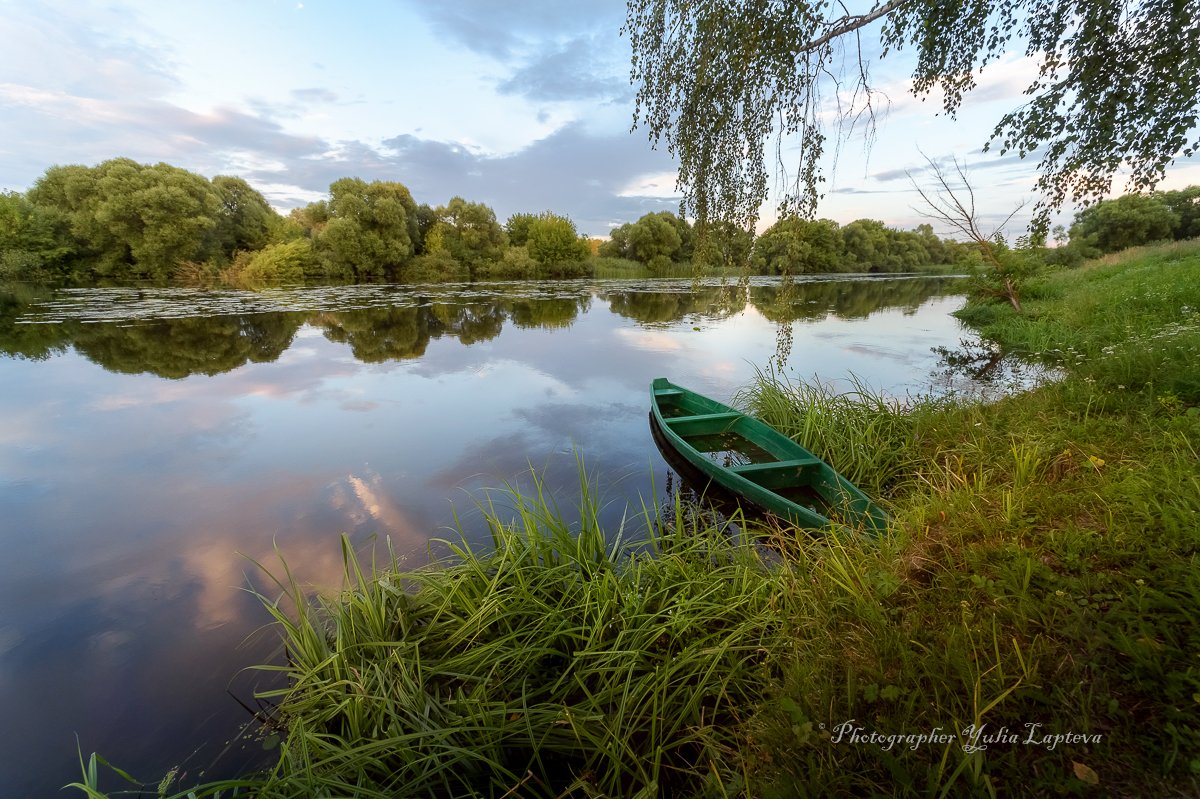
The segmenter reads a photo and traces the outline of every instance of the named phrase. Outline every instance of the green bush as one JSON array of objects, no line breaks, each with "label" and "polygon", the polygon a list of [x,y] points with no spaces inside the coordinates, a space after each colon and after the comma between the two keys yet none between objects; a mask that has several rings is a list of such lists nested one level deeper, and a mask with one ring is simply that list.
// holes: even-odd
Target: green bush
[{"label": "green bush", "polygon": [[24,250],[12,249],[0,250],[0,279],[10,280],[14,279],[36,281],[44,280],[50,277],[50,272],[45,267],[44,259],[38,254]]},{"label": "green bush", "polygon": [[476,268],[475,276],[480,279],[504,280],[509,279],[533,279],[539,275],[540,264],[530,256],[525,246],[511,246],[505,249],[501,258],[482,263]]},{"label": "green bush", "polygon": [[444,249],[418,256],[402,266],[399,272],[399,278],[404,281],[413,282],[463,281],[469,280],[471,276],[469,268],[455,259]]},{"label": "green bush", "polygon": [[259,251],[239,253],[234,262],[234,273],[237,279],[250,284],[300,283],[307,277],[314,276],[319,268],[317,258],[308,239],[296,239],[285,243],[269,244]]},{"label": "green bush", "polygon": [[1079,212],[1070,230],[1071,239],[1093,247],[1101,253],[1111,253],[1131,247],[1172,239],[1181,219],[1158,195],[1129,194],[1112,200],[1102,201]]},{"label": "green bush", "polygon": [[527,247],[530,256],[544,266],[556,266],[583,261],[590,253],[587,243],[581,240],[573,223],[567,218],[547,213],[540,216],[529,225]]}]

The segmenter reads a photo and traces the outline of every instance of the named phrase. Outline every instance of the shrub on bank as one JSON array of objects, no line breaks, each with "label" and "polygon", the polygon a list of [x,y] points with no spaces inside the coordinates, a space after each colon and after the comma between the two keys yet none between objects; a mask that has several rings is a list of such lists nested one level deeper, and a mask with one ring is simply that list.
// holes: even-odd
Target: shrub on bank
[{"label": "shrub on bank", "polygon": [[269,244],[260,250],[237,253],[231,268],[230,282],[254,285],[301,282],[306,278],[313,277],[319,270],[318,260],[309,241],[305,239],[296,239],[282,243]]},{"label": "shrub on bank", "polygon": [[468,281],[471,277],[469,268],[456,260],[445,250],[417,256],[399,269],[399,279],[406,282]]}]

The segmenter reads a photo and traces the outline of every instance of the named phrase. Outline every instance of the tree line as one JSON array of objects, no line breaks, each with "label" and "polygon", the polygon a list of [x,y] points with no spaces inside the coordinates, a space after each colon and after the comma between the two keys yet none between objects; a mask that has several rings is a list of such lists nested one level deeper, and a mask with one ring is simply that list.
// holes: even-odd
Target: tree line
[{"label": "tree line", "polygon": [[1192,186],[1179,190],[1153,192],[1146,194],[1130,194],[1096,203],[1078,213],[1069,228],[1060,225],[1053,231],[1059,247],[1047,250],[1050,263],[1073,265],[1085,259],[1137,246],[1160,242],[1200,237],[1200,186]]},{"label": "tree line", "polygon": [[417,202],[403,183],[343,178],[330,184],[328,198],[281,215],[244,179],[228,176],[206,177],[163,163],[147,165],[119,157],[94,166],[51,166],[26,193],[0,193],[0,274],[12,278],[249,282],[398,279],[469,279],[586,276],[604,259],[622,259],[657,273],[678,265],[751,268],[759,274],[904,271],[932,265],[964,262],[970,252],[957,242],[937,237],[928,224],[906,232],[866,218],[841,226],[831,221],[784,217],[758,236],[725,221],[696,226],[670,211],[651,213],[614,229],[608,242],[585,238],[568,217],[550,212],[513,214],[503,226],[489,206],[455,197],[440,207]]}]

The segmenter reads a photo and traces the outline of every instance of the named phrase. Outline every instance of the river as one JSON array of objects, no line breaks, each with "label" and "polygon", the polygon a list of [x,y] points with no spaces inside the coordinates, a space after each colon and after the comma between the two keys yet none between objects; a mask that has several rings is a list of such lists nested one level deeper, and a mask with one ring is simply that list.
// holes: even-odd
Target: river
[{"label": "river", "polygon": [[954,347],[966,334],[950,313],[962,305],[961,284],[952,278],[839,276],[808,280],[783,291],[775,278],[752,278],[747,285],[708,280],[571,281],[436,285],[380,285],[244,291],[152,288],[50,289],[0,285],[0,651],[0,705],[5,711],[0,777],[6,796],[46,796],[79,777],[75,742],[150,782],[177,765],[190,777],[226,775],[263,757],[261,742],[231,738],[247,719],[262,677],[244,668],[273,657],[277,647],[258,599],[245,589],[274,590],[256,562],[279,572],[279,553],[303,582],[329,590],[341,583],[340,532],[360,547],[384,538],[413,565],[423,563],[431,537],[455,537],[455,517],[468,537],[480,536],[478,501],[506,484],[527,485],[532,468],[565,508],[577,497],[577,458],[583,458],[615,525],[627,509],[662,501],[669,470],[653,444],[647,421],[649,383],[658,375],[726,402],[774,357],[785,355],[784,371],[792,377],[842,380],[851,374],[892,394],[936,390],[937,346]]}]

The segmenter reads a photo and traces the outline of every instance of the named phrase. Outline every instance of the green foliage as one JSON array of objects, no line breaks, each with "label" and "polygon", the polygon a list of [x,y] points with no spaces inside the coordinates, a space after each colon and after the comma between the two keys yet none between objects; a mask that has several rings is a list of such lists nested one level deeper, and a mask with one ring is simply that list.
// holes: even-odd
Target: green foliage
[{"label": "green foliage", "polygon": [[310,231],[302,223],[297,212],[303,209],[295,209],[286,217],[280,217],[271,226],[267,243],[285,243],[302,238],[311,241]]},{"label": "green foliage", "polygon": [[[601,254],[591,259],[590,264],[594,275],[598,278],[606,279],[623,278],[642,278],[651,276],[646,265],[626,258],[608,256]],[[601,252],[605,251],[602,243]]]},{"label": "green foliage", "polygon": [[1157,195],[1129,194],[1113,200],[1100,201],[1078,213],[1070,230],[1071,240],[1102,254],[1173,238],[1181,218]]},{"label": "green foliage", "polygon": [[598,257],[633,261],[629,256],[628,241],[628,233],[631,225],[627,223],[612,229],[608,240],[601,243],[598,249]]},{"label": "green foliage", "polygon": [[438,220],[437,210],[427,204],[423,203],[417,206],[415,214],[417,223],[416,226],[418,238],[416,241],[416,253],[421,254],[426,252],[426,238],[429,232]]},{"label": "green foliage", "polygon": [[[279,219],[260,194],[239,178],[220,176],[210,180],[167,164],[143,165],[128,159],[111,159],[95,167],[63,166],[49,168],[27,194],[26,236],[34,236],[33,248],[7,246],[0,242],[0,249],[29,251],[59,274],[93,275],[117,278],[168,279],[182,263],[228,260],[236,249],[256,249],[267,243]],[[51,237],[58,243],[49,246]]]},{"label": "green foliage", "polygon": [[[752,410],[849,471],[880,476],[902,530],[892,551],[853,551],[837,570],[864,595],[864,602],[833,609],[846,594],[828,594],[819,622],[828,645],[801,643],[779,691],[764,705],[755,762],[768,764],[759,775],[772,787],[759,795],[985,795],[994,792],[1068,793],[1083,789],[1078,774],[1091,775],[1115,795],[1145,793],[1147,780],[1164,795],[1194,792],[1200,730],[1193,711],[1199,682],[1190,655],[1198,643],[1192,621],[1200,611],[1200,584],[1195,575],[1195,514],[1200,511],[1200,486],[1194,467],[1200,423],[1200,388],[1186,362],[1200,341],[1185,309],[1200,304],[1200,289],[1182,276],[1196,267],[1197,247],[1175,245],[1048,277],[1055,287],[1020,315],[1001,305],[988,306],[993,320],[983,331],[1008,350],[1036,354],[1064,372],[1061,381],[990,404],[919,400],[901,404],[857,391],[850,397],[762,374],[746,398]],[[1041,723],[1043,730],[1102,733],[1093,744],[1064,751],[994,742],[986,751],[964,752],[964,727],[983,723],[994,733],[1005,726],[1026,736],[1026,724]],[[863,735],[927,733],[940,726],[955,737],[947,744],[926,741],[917,747],[830,744],[830,731],[850,718]],[[973,684],[966,695],[944,688],[948,679]]]},{"label": "green foliage", "polygon": [[499,260],[482,263],[475,271],[474,278],[486,280],[533,279],[558,279],[584,277],[593,275],[593,259],[581,257],[577,260],[564,260],[543,262],[532,257],[528,246],[508,246],[504,251],[502,256]]},{"label": "green foliage", "polygon": [[1146,195],[1127,195],[1111,200],[1100,201],[1078,213],[1070,230],[1070,242],[1066,250],[1074,266],[1083,258],[1166,240],[1184,240],[1200,236],[1200,186],[1191,186],[1181,190],[1153,193]]},{"label": "green foliage", "polygon": [[92,168],[74,166],[50,168],[27,194],[34,204],[55,209],[69,218],[72,234],[80,243],[81,253],[91,257],[91,268],[96,274],[116,277],[135,276],[163,279],[169,276],[179,262],[189,260],[202,261],[219,252],[218,230],[223,198],[214,186],[202,177],[166,164],[142,165],[128,159],[112,159]]},{"label": "green foliage", "polygon": [[510,245],[515,246],[525,246],[528,240],[530,227],[540,216],[532,213],[518,213],[510,216],[505,225],[505,229]]},{"label": "green foliage", "polygon": [[971,270],[970,300],[977,302],[1005,301],[1019,313],[1023,311],[1022,300],[1031,282],[1045,272],[1047,264],[1042,255],[1044,249],[1031,247],[1011,248],[999,236],[992,242],[979,241],[981,260]]},{"label": "green foliage", "polygon": [[539,265],[538,277],[558,279],[566,279],[588,277],[594,275],[594,267],[589,257],[581,260],[553,262]]},{"label": "green foliage", "polygon": [[1200,186],[1190,186],[1181,190],[1161,192],[1152,195],[1162,201],[1178,219],[1178,223],[1174,230],[1174,239],[1181,240],[1200,237]]},{"label": "green foliage", "polygon": [[751,231],[724,220],[719,220],[697,225],[693,232],[696,243],[693,259],[698,265],[716,268],[742,268],[749,262],[754,238]]},{"label": "green foliage", "polygon": [[1074,268],[1083,263],[1086,259],[1095,255],[1095,250],[1084,242],[1076,240],[1068,243],[1062,243],[1054,247],[1044,247],[1038,248],[1040,256],[1048,267],[1061,267]]},{"label": "green foliage", "polygon": [[237,281],[252,285],[304,282],[304,278],[311,277],[318,269],[318,260],[309,241],[305,239],[297,239],[284,243],[270,244],[257,251],[239,254],[234,264]]},{"label": "green foliage", "polygon": [[849,390],[838,390],[829,385],[816,382],[793,382],[785,376],[768,371],[759,373],[753,384],[736,399],[737,404],[809,449],[870,495],[884,496],[898,485],[910,479],[922,456],[916,445],[925,428],[936,424],[935,417],[949,405],[948,401],[929,397],[913,397],[904,405],[852,378]]},{"label": "green foliage", "polygon": [[979,225],[975,193],[962,164],[955,158],[953,175],[930,159],[929,164],[936,186],[927,190],[914,183],[914,187],[927,207],[926,215],[941,222],[967,238],[965,246],[974,249],[976,260],[970,264],[973,277],[969,298],[976,303],[998,300],[1007,301],[1018,314],[1022,311],[1021,298],[1031,280],[1043,271],[1046,265],[1042,255],[1045,250],[1043,236],[1018,238],[1018,248],[1010,248],[1000,231],[986,236]]},{"label": "green foliage", "polygon": [[435,244],[432,249],[427,247],[426,252],[406,263],[399,272],[399,276],[403,281],[418,282],[465,281],[471,278],[470,271],[466,265],[459,262],[443,249],[437,247],[437,235],[431,235],[426,241]]},{"label": "green foliage", "polygon": [[484,264],[501,259],[507,243],[503,229],[499,224],[492,209],[483,204],[468,202],[460,197],[453,197],[446,206],[437,209],[438,222],[432,227],[426,242],[426,248],[428,253],[446,252],[455,260],[467,267],[472,274]]},{"label": "green foliage", "polygon": [[652,268],[671,263],[680,252],[682,247],[682,241],[677,229],[666,216],[674,216],[667,211],[644,216],[630,227],[627,237],[629,254],[635,259],[647,264]]},{"label": "green foliage", "polygon": [[526,246],[511,246],[506,248],[501,259],[481,264],[477,269],[475,275],[476,279],[534,279],[540,276],[542,267],[538,261],[531,257]]},{"label": "green foliage", "polygon": [[[1200,290],[1194,276],[1200,267],[1200,243],[1183,242],[1113,255],[1069,272],[1052,274],[1047,279],[1056,290],[1039,300],[1030,300],[1026,314],[1015,315],[1002,308],[974,322],[984,335],[1015,351],[1072,373],[1110,391],[1142,390],[1158,395],[1173,394],[1188,403],[1200,404],[1200,380],[1194,365],[1200,342]],[[976,318],[968,307],[968,319]]]},{"label": "green foliage", "polygon": [[533,220],[526,228],[527,249],[531,257],[544,266],[570,269],[570,265],[580,263],[591,254],[586,242],[580,239],[574,224],[568,218],[545,212]]},{"label": "green foliage", "polygon": [[294,209],[289,213],[288,220],[296,225],[309,239],[316,239],[330,220],[331,216],[329,201],[321,200],[304,207]]},{"label": "green foliage", "polygon": [[843,245],[846,260],[859,271],[868,271],[881,268],[890,261],[890,242],[889,230],[880,220],[860,219],[849,223],[842,228]]},{"label": "green foliage", "polygon": [[605,257],[630,259],[648,265],[652,271],[661,271],[674,263],[691,261],[694,243],[694,235],[687,221],[670,212],[665,211],[645,214],[635,222],[619,226],[611,231],[610,240],[601,245],[599,254]]},{"label": "green foliage", "polygon": [[278,582],[298,616],[263,597],[285,639],[289,666],[281,667],[290,687],[272,692],[289,731],[277,766],[256,785],[254,795],[264,797],[306,794],[499,796],[515,788],[527,796],[697,795],[718,788],[736,793],[744,783],[737,761],[729,757],[742,740],[743,709],[758,703],[780,658],[791,652],[796,576],[770,562],[749,542],[735,543],[724,528],[705,526],[678,504],[653,523],[658,532],[651,544],[623,541],[621,531],[603,531],[597,522],[598,502],[585,486],[578,528],[564,522],[539,489],[534,495],[507,497],[512,513],[486,508],[493,541],[486,551],[453,542],[454,560],[413,572],[400,572],[393,558],[367,569],[343,540],[347,586],[343,595],[314,603],[286,576]]},{"label": "green foliage", "polygon": [[40,279],[62,274],[66,261],[75,253],[75,244],[70,238],[66,216],[54,209],[35,205],[19,194],[11,192],[0,192],[0,276],[12,279]]},{"label": "green foliage", "polygon": [[940,92],[944,112],[955,115],[979,71],[1007,52],[1028,52],[1039,59],[1039,73],[1027,89],[1021,106],[1001,119],[992,134],[1004,153],[1041,153],[1038,218],[1043,224],[1052,208],[1107,194],[1113,174],[1127,169],[1133,190],[1151,188],[1174,158],[1196,153],[1197,99],[1200,95],[1200,16],[1188,2],[1117,3],[1112,0],[1057,0],[876,3],[866,12],[831,3],[770,3],[753,0],[695,4],[689,0],[630,0],[624,29],[632,44],[632,76],[638,87],[635,119],[677,156],[684,211],[700,220],[728,219],[748,228],[768,195],[768,163],[774,153],[788,153],[786,189],[781,211],[812,215],[819,196],[819,163],[825,150],[824,98],[834,94],[855,99],[841,108],[843,130],[872,117],[874,96],[866,63],[848,67],[841,60],[848,53],[863,60],[865,29],[879,19],[883,55],[911,47],[916,57],[911,86],[918,97]]},{"label": "green foliage", "polygon": [[908,271],[926,266],[958,263],[965,259],[961,244],[936,237],[929,224],[921,224],[913,231],[903,231],[888,227],[878,220],[860,219],[847,224],[841,229],[846,267],[850,271],[873,272],[887,272]]},{"label": "green foliage", "polygon": [[[285,219],[278,216],[262,196],[241,178],[219,175],[211,181],[165,164],[147,166],[116,158],[97,167],[69,166],[51,168],[27,195],[0,194],[0,270],[7,275],[43,278],[59,276],[168,279],[209,286],[226,277],[240,280],[254,253],[302,239],[310,243],[317,262],[311,263],[298,245],[264,254],[251,271],[254,283],[293,279],[301,270],[306,279],[373,279],[406,274],[417,280],[473,277],[576,277],[594,273],[589,243],[581,238],[568,218],[548,212],[511,216],[508,239],[489,207],[456,197],[441,209],[417,204],[403,184],[347,178],[331,184],[330,198],[291,211]],[[705,270],[742,267],[749,259],[753,235],[730,222],[709,222],[702,240],[686,220],[671,212],[655,212],[613,230],[611,239],[598,245],[599,255],[615,265],[636,260],[639,273],[687,276]],[[904,233],[864,220],[843,230],[843,244],[865,225],[876,241],[869,257],[849,246],[856,263],[882,259],[882,265],[862,266],[868,269],[899,269],[957,258],[956,246],[926,232]],[[837,244],[818,227],[808,230],[813,241],[791,247],[806,251],[795,259],[803,269],[849,269],[848,262],[831,263],[824,250]],[[779,271],[775,257],[759,259],[763,271]],[[526,249],[507,255],[509,243]],[[429,256],[412,265],[413,256]]]},{"label": "green foliage", "polygon": [[844,262],[842,237],[837,223],[826,219],[813,221],[795,217],[784,217],[761,234],[754,243],[752,262],[757,272],[769,274],[797,274],[830,272],[839,271]]},{"label": "green foliage", "polygon": [[[416,205],[406,187],[399,183],[378,181],[368,183],[356,178],[343,178],[330,185],[329,217],[315,237],[316,249],[330,275],[359,278],[382,276],[404,264],[415,254],[413,240],[417,232]],[[314,209],[313,217],[319,220],[318,209]]]},{"label": "green foliage", "polygon": [[217,176],[212,179],[212,184],[222,199],[216,234],[219,240],[218,247],[221,252],[226,254],[241,250],[257,250],[266,245],[275,229],[282,221],[278,214],[273,210],[262,195],[241,178],[229,176]]}]

